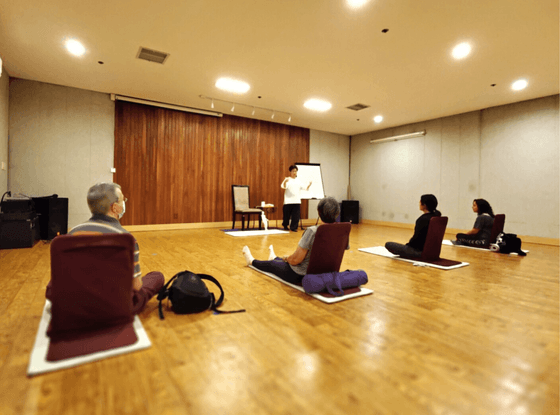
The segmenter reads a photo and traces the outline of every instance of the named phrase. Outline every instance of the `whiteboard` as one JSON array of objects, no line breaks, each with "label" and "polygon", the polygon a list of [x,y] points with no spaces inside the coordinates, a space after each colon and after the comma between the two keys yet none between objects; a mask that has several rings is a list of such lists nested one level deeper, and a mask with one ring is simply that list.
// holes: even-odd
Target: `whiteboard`
[{"label": "whiteboard", "polygon": [[301,191],[301,199],[321,199],[325,197],[322,176],[320,164],[304,163],[295,163],[295,165],[298,169],[298,178],[305,188],[311,180],[312,184],[308,191],[304,190]]}]

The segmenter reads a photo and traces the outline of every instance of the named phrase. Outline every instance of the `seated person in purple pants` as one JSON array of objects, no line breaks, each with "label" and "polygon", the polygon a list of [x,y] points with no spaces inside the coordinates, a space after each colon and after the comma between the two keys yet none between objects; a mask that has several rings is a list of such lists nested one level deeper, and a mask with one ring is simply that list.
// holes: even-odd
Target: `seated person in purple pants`
[{"label": "seated person in purple pants", "polygon": [[[120,185],[113,183],[98,183],[90,188],[87,196],[87,200],[92,216],[88,221],[75,227],[70,230],[69,234],[78,235],[95,235],[111,233],[129,233],[120,224],[119,220],[125,212],[125,203],[127,200],[123,195]],[[131,293],[131,298],[134,314],[140,313],[144,308],[148,301],[161,289],[165,281],[162,272],[151,272],[142,277],[139,261],[139,248],[136,241],[134,256],[134,272],[133,285]],[[46,298],[51,300],[51,281],[46,288]]]},{"label": "seated person in purple pants", "polygon": [[419,204],[419,208],[423,213],[416,221],[413,235],[409,242],[405,245],[394,242],[387,242],[384,247],[393,254],[408,258],[420,258],[422,255],[428,231],[429,224],[432,217],[441,216],[441,213],[436,208],[438,204],[437,198],[431,194],[426,194],[421,196]]},{"label": "seated person in purple pants", "polygon": [[[244,247],[242,252],[248,265],[252,265],[257,269],[274,274],[286,281],[293,284],[301,284],[303,277],[306,275],[312,247],[314,241],[318,226],[312,226],[306,229],[295,251],[292,255],[281,258],[275,255],[272,245],[269,247],[270,253],[268,261],[263,261],[255,260],[247,246]],[[317,208],[320,219],[325,223],[334,223],[340,212],[340,208],[338,202],[332,197],[326,197],[320,201]]]},{"label": "seated person in purple pants", "polygon": [[451,242],[455,245],[462,245],[478,247],[483,247],[488,246],[490,242],[490,238],[494,222],[494,215],[493,210],[489,203],[484,199],[476,199],[473,201],[472,208],[473,212],[477,213],[477,217],[472,229],[464,233],[458,233],[456,236],[457,240]]}]

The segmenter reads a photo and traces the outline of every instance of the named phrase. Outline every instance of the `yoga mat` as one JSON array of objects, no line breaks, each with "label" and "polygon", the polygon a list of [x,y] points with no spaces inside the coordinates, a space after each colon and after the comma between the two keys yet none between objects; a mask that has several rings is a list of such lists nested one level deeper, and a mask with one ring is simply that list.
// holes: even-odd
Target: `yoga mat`
[{"label": "yoga mat", "polygon": [[[400,256],[393,254],[389,251],[383,246],[379,246],[375,247],[365,248],[360,248],[357,250],[364,252],[385,257],[412,263],[415,266],[426,266],[446,270],[454,269],[470,265],[466,262],[461,262],[455,265],[446,266],[433,262],[427,262],[417,259],[411,260],[413,259],[401,258]],[[459,262],[457,261],[452,261],[441,258],[438,262],[441,263],[445,263],[445,261],[454,262]]]},{"label": "yoga mat", "polygon": [[[441,245],[456,246],[454,247],[469,248],[479,250],[492,252],[496,252],[497,251],[492,251],[488,248],[477,247],[464,245],[454,245],[451,240],[443,240]],[[523,252],[528,253],[529,253],[529,250],[524,250],[522,249]],[[519,255],[516,253],[510,253],[513,255]]]},{"label": "yoga mat", "polygon": [[228,235],[236,237],[259,236],[271,235],[280,234],[288,234],[289,232],[290,231],[286,231],[274,229],[269,229],[268,231],[264,230],[239,231],[229,231],[231,232],[223,231]]},{"label": "yoga mat", "polygon": [[51,304],[49,300],[46,300],[33,348],[31,352],[27,373],[28,377],[44,373],[72,367],[118,355],[144,349],[151,347],[151,342],[138,316],[134,317],[133,327],[138,338],[137,342],[131,345],[109,350],[71,358],[54,362],[50,362],[46,360],[50,339],[46,334],[51,317]]},{"label": "yoga mat", "polygon": [[[305,293],[321,301],[329,304],[338,302],[366,295],[372,294],[374,291],[370,289],[361,287],[352,288],[344,289],[345,294],[342,296],[333,296],[327,293],[311,293],[313,294]],[[293,284],[283,280],[274,274],[263,271],[258,269],[251,265],[249,267],[280,282],[289,286],[301,292],[306,293],[302,286]]]}]

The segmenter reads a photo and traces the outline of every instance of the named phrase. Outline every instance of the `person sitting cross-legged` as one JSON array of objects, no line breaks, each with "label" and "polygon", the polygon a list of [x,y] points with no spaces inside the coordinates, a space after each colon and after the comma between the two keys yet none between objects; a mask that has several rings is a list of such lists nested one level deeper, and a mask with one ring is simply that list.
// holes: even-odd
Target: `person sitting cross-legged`
[{"label": "person sitting cross-legged", "polygon": [[[87,195],[87,202],[92,215],[88,221],[76,226],[70,230],[69,235],[85,235],[116,234],[129,233],[121,226],[119,221],[125,212],[125,204],[127,200],[124,196],[119,185],[114,183],[98,183],[90,188]],[[157,271],[151,272],[142,277],[139,261],[139,244],[135,241],[133,286],[131,288],[131,300],[134,314],[140,313],[145,307],[147,303],[164,285],[165,279],[162,273]],[[52,281],[47,285],[46,298],[50,300],[52,292]]]},{"label": "person sitting cross-legged", "polygon": [[[293,284],[301,284],[303,278],[306,274],[309,263],[311,251],[317,230],[319,226],[312,226],[306,229],[295,250],[291,255],[280,258],[274,252],[272,245],[269,247],[270,253],[267,261],[262,261],[254,259],[248,247],[246,245],[242,251],[247,264],[253,266],[262,271],[269,272],[276,275],[282,279]],[[334,223],[340,212],[340,207],[338,202],[332,197],[326,197],[320,201],[317,208],[320,219],[325,223]]]}]

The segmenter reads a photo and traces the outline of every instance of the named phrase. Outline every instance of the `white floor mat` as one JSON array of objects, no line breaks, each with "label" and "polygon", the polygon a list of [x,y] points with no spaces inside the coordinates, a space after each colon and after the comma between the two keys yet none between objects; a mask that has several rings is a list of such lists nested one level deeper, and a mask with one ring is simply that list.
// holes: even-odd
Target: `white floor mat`
[{"label": "white floor mat", "polygon": [[[454,246],[456,247],[473,249],[485,251],[494,252],[487,248],[481,248],[463,245],[454,245],[451,240],[443,240],[442,243],[442,245]],[[528,253],[529,253],[529,250],[524,250],[522,249],[523,252]],[[517,255],[517,253],[512,253],[512,255]]]},{"label": "white floor mat", "polygon": [[46,334],[51,316],[51,304],[49,300],[46,300],[33,348],[31,354],[27,371],[27,375],[31,376],[52,371],[73,367],[83,364],[122,354],[144,349],[151,347],[151,342],[138,316],[135,316],[133,324],[134,329],[138,338],[136,343],[128,346],[71,358],[55,362],[50,362],[46,360],[50,339]]},{"label": "white floor mat", "polygon": [[287,234],[290,232],[288,231],[281,230],[275,229],[271,229],[273,230],[261,230],[239,231],[226,231],[225,233],[228,235],[236,237],[259,236],[267,235],[282,234]]},{"label": "white floor mat", "polygon": [[394,259],[411,263],[415,266],[426,267],[431,267],[445,270],[454,269],[467,266],[470,264],[466,262],[462,262],[459,264],[447,267],[445,267],[435,264],[408,259],[399,257],[398,255],[393,254],[389,251],[383,246],[375,246],[377,247],[364,248],[360,248],[357,250],[364,252]]}]

